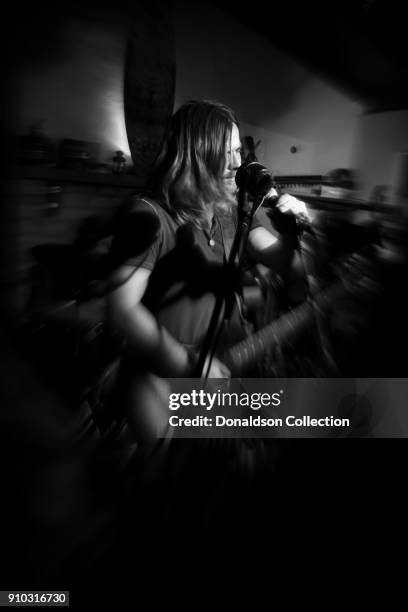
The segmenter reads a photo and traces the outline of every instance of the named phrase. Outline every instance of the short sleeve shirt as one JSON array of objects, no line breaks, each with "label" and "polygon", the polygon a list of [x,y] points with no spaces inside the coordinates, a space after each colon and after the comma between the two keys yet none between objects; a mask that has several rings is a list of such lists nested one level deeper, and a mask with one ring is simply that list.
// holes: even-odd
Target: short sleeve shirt
[{"label": "short sleeve shirt", "polygon": [[[198,347],[202,341],[209,325],[217,293],[225,287],[225,264],[235,235],[237,220],[236,212],[216,214],[211,234],[199,229],[191,223],[179,224],[161,205],[149,198],[136,198],[120,211],[115,224],[115,231],[111,251],[112,264],[117,266],[125,263],[136,268],[142,267],[151,271],[148,286],[142,302],[179,342],[189,347]],[[237,334],[242,327],[242,322],[237,308],[230,319]],[[254,220],[251,229],[261,224]]]}]

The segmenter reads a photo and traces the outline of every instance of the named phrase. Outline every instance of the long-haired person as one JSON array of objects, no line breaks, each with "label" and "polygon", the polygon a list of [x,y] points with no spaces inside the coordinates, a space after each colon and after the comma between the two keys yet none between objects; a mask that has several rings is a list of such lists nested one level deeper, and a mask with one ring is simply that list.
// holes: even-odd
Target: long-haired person
[{"label": "long-haired person", "polygon": [[[238,121],[233,111],[225,105],[210,101],[189,101],[179,108],[169,122],[163,144],[151,174],[146,192],[124,207],[118,216],[111,254],[115,269],[113,276],[114,290],[110,293],[109,306],[111,323],[125,336],[127,345],[120,376],[121,399],[129,420],[140,440],[157,436],[168,421],[160,406],[161,400],[168,403],[168,387],[165,379],[191,377],[197,360],[198,352],[209,325],[217,293],[225,282],[224,271],[237,226],[237,190],[235,175],[241,164],[241,145]],[[271,227],[269,232],[255,217],[248,236],[247,253],[252,262],[265,265],[278,272],[288,269],[294,254],[295,238],[293,232],[279,233]],[[304,204],[291,196],[283,195],[278,205],[286,214],[307,214]],[[229,377],[228,367],[215,355],[208,377]],[[237,303],[230,320],[231,329],[245,326],[240,308],[237,290]]]}]

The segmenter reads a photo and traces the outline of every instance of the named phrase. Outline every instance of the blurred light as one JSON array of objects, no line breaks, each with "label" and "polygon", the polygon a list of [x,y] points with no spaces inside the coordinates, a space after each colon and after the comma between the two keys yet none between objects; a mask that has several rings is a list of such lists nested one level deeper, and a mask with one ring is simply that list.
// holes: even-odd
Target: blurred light
[{"label": "blurred light", "polygon": [[131,157],[126,128],[124,111],[123,88],[121,78],[118,78],[114,88],[107,90],[103,101],[106,112],[106,122],[103,128],[103,137],[108,148],[113,151],[120,150],[124,153],[127,162],[131,161]]}]

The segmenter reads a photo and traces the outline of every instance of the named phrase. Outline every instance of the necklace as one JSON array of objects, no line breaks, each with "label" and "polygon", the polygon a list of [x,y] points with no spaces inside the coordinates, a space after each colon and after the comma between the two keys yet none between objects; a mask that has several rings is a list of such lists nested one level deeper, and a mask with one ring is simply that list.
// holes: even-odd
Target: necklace
[{"label": "necklace", "polygon": [[204,229],[202,229],[207,239],[208,245],[213,249],[216,243],[213,237],[215,234],[216,229],[218,225],[218,227],[221,238],[223,251],[224,255],[224,261],[227,261],[229,250],[229,248],[227,252],[227,247],[224,235],[223,227],[218,215],[214,214],[212,225],[210,232]]},{"label": "necklace", "polygon": [[210,232],[203,228],[203,232],[207,239],[208,246],[209,245],[212,249],[215,245],[215,241],[213,237],[215,233],[216,228],[216,224],[219,223],[219,222],[215,215],[214,215]]}]

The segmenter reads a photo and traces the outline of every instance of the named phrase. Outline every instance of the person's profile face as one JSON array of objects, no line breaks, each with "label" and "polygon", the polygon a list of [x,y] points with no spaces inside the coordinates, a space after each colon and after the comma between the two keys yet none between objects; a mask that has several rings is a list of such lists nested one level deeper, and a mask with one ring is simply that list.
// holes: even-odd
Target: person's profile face
[{"label": "person's profile face", "polygon": [[222,179],[227,189],[231,194],[235,194],[237,190],[237,186],[235,180],[236,173],[241,164],[241,152],[242,148],[238,126],[235,123],[232,128],[230,138],[226,149],[224,170],[222,175]]}]

